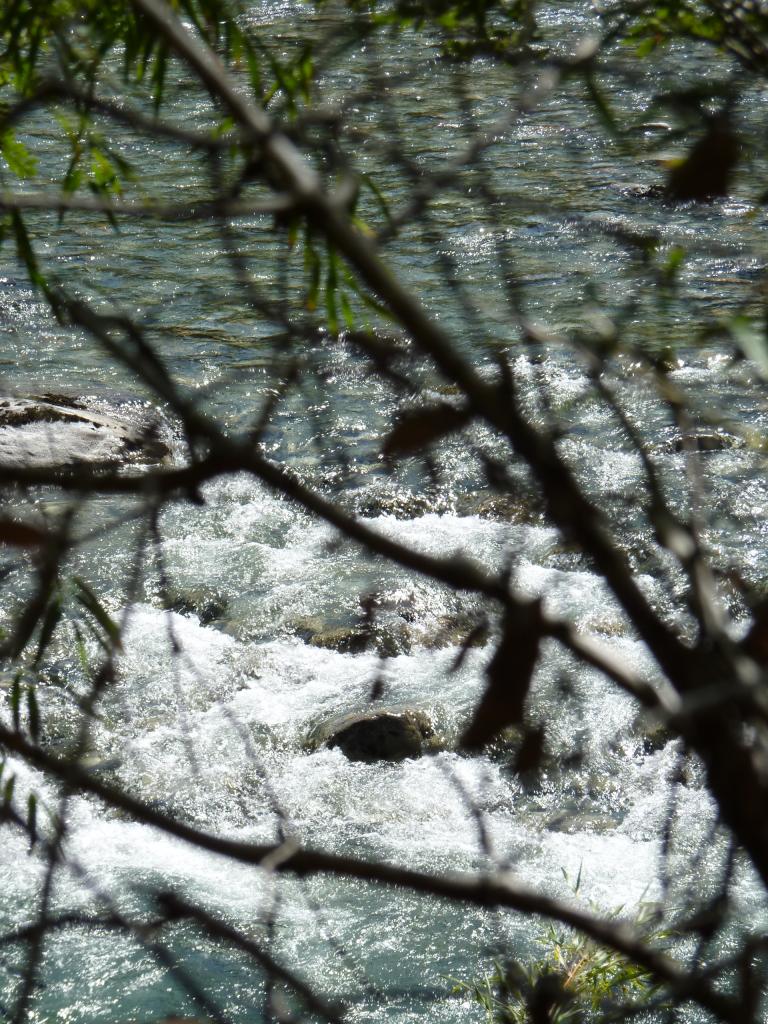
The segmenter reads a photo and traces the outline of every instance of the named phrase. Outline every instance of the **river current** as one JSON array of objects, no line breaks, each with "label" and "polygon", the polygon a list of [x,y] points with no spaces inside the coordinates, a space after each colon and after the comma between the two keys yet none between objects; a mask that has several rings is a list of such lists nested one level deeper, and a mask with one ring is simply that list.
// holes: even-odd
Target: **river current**
[{"label": "river current", "polygon": [[[716,886],[723,850],[713,834],[713,809],[696,764],[640,718],[632,701],[552,647],[538,668],[529,715],[546,728],[547,758],[536,778],[520,780],[500,751],[469,758],[450,749],[481,692],[492,645],[472,648],[456,670],[458,634],[449,630],[480,610],[472,601],[337,543],[332,530],[245,476],[206,485],[202,507],[180,502],[161,516],[162,562],[179,611],[164,610],[157,564],[149,557],[130,608],[124,600],[138,533],[125,505],[110,498],[92,502],[81,516],[84,543],[72,556],[71,572],[85,577],[125,626],[124,649],[91,739],[94,770],[199,827],[244,840],[273,841],[286,833],[305,845],[434,871],[485,870],[501,864],[548,893],[570,896],[580,875],[579,898],[606,910],[694,902]],[[696,335],[701,322],[753,310],[764,266],[765,216],[745,171],[727,201],[675,209],[642,192],[663,179],[658,164],[608,136],[574,82],[500,129],[487,171],[504,203],[505,220],[495,222],[467,190],[439,198],[428,232],[409,224],[387,250],[393,266],[482,366],[491,366],[493,347],[509,353],[520,388],[534,406],[543,379],[554,411],[570,424],[563,446],[589,492],[623,523],[640,583],[670,618],[678,618],[679,580],[653,566],[638,516],[640,463],[609,414],[594,399],[585,366],[557,335],[613,315],[640,296],[625,326],[633,343],[673,347],[671,380],[734,444],[698,456],[698,510],[713,557],[757,586],[766,577],[765,520],[768,498],[762,453],[747,442],[766,428],[765,394],[754,369]],[[453,980],[477,976],[505,951],[537,956],[543,929],[511,914],[492,914],[336,879],[275,880],[198,851],[83,798],[69,803],[68,870],[57,873],[53,899],[57,910],[114,908],[127,917],[146,915],[149,888],[184,891],[261,940],[325,996],[350,1007],[351,1020],[482,1020],[481,1008],[451,993]],[[510,560],[516,585],[612,648],[624,663],[652,680],[654,667],[601,581],[532,507],[500,513],[483,487],[473,449],[494,444],[481,433],[444,444],[435,481],[408,466],[388,475],[377,454],[398,404],[350,347],[319,335],[306,392],[281,407],[268,433],[268,450],[390,536],[436,554],[461,551],[490,568]],[[279,373],[274,327],[244,306],[213,226],[128,224],[116,235],[96,217],[38,222],[37,239],[45,260],[66,283],[148,325],[177,379],[233,431],[247,424]],[[461,144],[466,127],[435,48],[406,38],[354,47],[320,82],[330,100],[359,90],[375,61],[382,94],[354,103],[356,160],[399,205],[407,200],[407,179],[378,147],[384,105],[395,111],[414,166],[435,167]],[[42,1022],[148,1021],[197,1012],[150,948],[107,932],[71,929],[48,941],[31,1019]],[[58,327],[7,251],[0,283],[0,369],[3,387],[20,392],[54,386],[104,400],[137,387],[90,339]],[[445,751],[396,764],[351,763],[339,750],[308,751],[304,740],[317,720],[366,707],[375,685],[386,704],[427,710],[445,741]],[[181,928],[164,936],[175,956],[235,1022],[261,1020],[262,983],[244,962]],[[631,357],[614,363],[615,384],[669,482],[686,476],[669,418]],[[1,838],[0,916],[6,929],[32,919],[46,865],[5,831]],[[68,697],[83,681],[70,636],[60,635],[40,702],[52,748],[71,739],[80,716]],[[650,84],[685,81],[707,62],[705,52],[651,61],[637,80],[608,81],[605,88],[628,124],[648,120]],[[634,259],[606,226],[659,235],[661,253],[684,247],[680,296],[659,297],[642,284]],[[164,146],[126,138],[148,194],[195,195],[205,177]],[[307,634],[354,626],[370,593],[376,593],[384,630],[402,640],[384,657],[307,643]],[[481,64],[462,85],[480,126],[497,124],[513,101],[507,73]],[[498,262],[500,239],[512,253],[528,316],[550,334],[535,350],[516,348]],[[282,237],[261,230],[249,253],[256,278],[269,288],[276,265],[296,274]],[[594,30],[594,12],[577,5],[551,6],[542,17],[564,45]],[[256,7],[253,22],[292,41],[305,9],[290,4]],[[483,320],[473,319],[449,286],[435,252],[453,262]],[[747,133],[765,130],[764,97],[757,88],[739,113]],[[56,138],[41,120],[29,129],[53,174],[59,160]],[[0,1003],[10,1002],[21,962],[10,953],[0,960]],[[50,809],[58,800],[51,786],[19,762],[17,787],[35,787]],[[12,614],[14,587],[23,594],[29,566],[17,563],[4,584],[4,616]],[[756,893],[746,868],[738,878],[738,900],[752,906]],[[443,396],[441,381],[424,369],[422,397]],[[38,510],[57,512],[62,499],[46,493],[30,499]],[[633,134],[653,156],[658,127]],[[335,15],[324,12],[315,31],[330,39]],[[675,824],[668,842],[664,830],[673,803]]]}]

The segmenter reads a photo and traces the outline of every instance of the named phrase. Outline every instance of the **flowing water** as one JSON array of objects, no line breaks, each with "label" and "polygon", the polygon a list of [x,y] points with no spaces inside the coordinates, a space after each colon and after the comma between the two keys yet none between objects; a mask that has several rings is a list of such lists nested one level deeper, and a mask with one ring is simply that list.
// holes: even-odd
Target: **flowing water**
[{"label": "flowing water", "polygon": [[[129,609],[124,594],[140,532],[127,506],[112,499],[93,502],[81,517],[84,543],[72,557],[71,571],[86,578],[125,623],[124,650],[91,739],[97,770],[150,802],[206,829],[244,840],[274,841],[285,832],[305,845],[440,872],[508,866],[524,881],[567,897],[581,872],[581,897],[606,909],[666,899],[683,905],[715,891],[723,850],[713,834],[713,810],[695,763],[684,761],[677,743],[653,736],[630,700],[554,647],[546,649],[533,688],[530,717],[546,726],[547,758],[536,779],[519,779],[501,751],[469,758],[450,749],[479,695],[492,646],[473,648],[455,670],[458,636],[444,631],[481,610],[466,597],[369,558],[288,502],[243,475],[206,485],[202,507],[180,502],[162,514],[162,561],[172,589],[196,611],[164,611],[158,567],[149,557]],[[533,409],[543,380],[553,407],[572,426],[563,447],[595,499],[614,508],[645,591],[684,628],[679,580],[643,559],[639,462],[609,414],[594,400],[584,365],[558,341],[518,351],[499,269],[499,244],[506,246],[524,288],[525,315],[556,332],[617,311],[635,294],[643,296],[624,325],[632,342],[676,345],[672,381],[712,418],[727,417],[735,445],[700,456],[700,514],[712,552],[756,585],[766,577],[765,522],[768,494],[761,457],[739,435],[765,430],[767,412],[752,370],[693,340],[695,318],[749,309],[764,265],[765,219],[743,175],[729,201],[676,210],[632,188],[659,182],[657,164],[630,158],[608,137],[573,82],[509,124],[488,158],[488,179],[506,204],[498,220],[470,192],[441,195],[428,230],[411,224],[390,248],[391,263],[483,368],[492,364],[491,346],[510,353],[522,393]],[[540,932],[527,921],[331,878],[278,881],[191,848],[83,798],[69,808],[68,870],[57,873],[52,902],[58,910],[113,907],[126,916],[151,914],[146,893],[157,886],[186,893],[253,935],[324,995],[349,1004],[353,1019],[481,1019],[480,1008],[450,994],[452,979],[477,976],[500,950],[535,953]],[[387,535],[434,554],[461,550],[490,569],[510,560],[517,585],[604,642],[630,667],[652,679],[654,667],[596,574],[535,512],[491,516],[473,448],[494,447],[482,433],[446,443],[435,482],[410,467],[388,476],[377,455],[398,402],[352,349],[319,336],[308,358],[307,392],[280,407],[268,435],[269,451],[334,495],[341,452],[349,454],[340,500]],[[45,257],[61,278],[105,304],[115,303],[152,329],[177,380],[235,431],[251,421],[280,368],[275,326],[244,306],[214,226],[127,224],[117,236],[92,217],[69,217],[59,232],[41,219],[37,235]],[[411,159],[427,168],[450,156],[470,129],[432,48],[404,40],[355,46],[321,82],[328,97],[353,94],[376,59],[381,92],[354,105],[357,165],[375,172],[398,206],[407,196],[408,180],[378,147],[385,107],[396,112]],[[196,1010],[151,947],[103,930],[67,929],[49,940],[32,1015],[37,1022],[142,1021]],[[109,402],[137,385],[89,339],[58,327],[10,261],[0,283],[2,385],[19,391],[56,386]],[[445,751],[396,764],[351,763],[339,750],[308,751],[304,740],[317,720],[366,706],[376,685],[385,704],[427,710],[445,741]],[[181,927],[164,934],[178,960],[234,1021],[260,1020],[264,992],[250,965]],[[671,422],[632,359],[618,360],[617,386],[669,482],[685,475]],[[604,228],[658,232],[663,250],[679,243],[689,250],[681,280],[690,301],[644,293],[632,255]],[[45,864],[4,832],[0,894],[4,927],[32,919]],[[71,741],[80,716],[67,695],[84,682],[68,634],[41,694],[46,738],[54,749]],[[354,626],[370,593],[377,594],[383,628],[401,641],[384,659],[376,652],[348,653],[306,643],[307,632]],[[203,176],[161,144],[127,140],[150,192],[192,196]],[[262,287],[272,287],[274,262],[284,267],[286,294],[296,293],[297,260],[285,254],[284,238],[244,223],[238,227]],[[649,63],[641,80],[607,84],[613,103],[637,123],[645,117],[649,81],[694,74],[707,57],[693,53],[683,65]],[[478,123],[489,126],[511,109],[507,74],[488,65],[469,75],[463,85]],[[594,27],[592,11],[568,5],[546,10],[548,27],[570,40]],[[289,4],[256,8],[253,22],[287,36],[306,9]],[[434,253],[453,261],[479,316],[463,308]],[[14,564],[5,584],[6,617],[26,587],[26,564]],[[53,787],[16,763],[19,790],[36,786],[50,809],[58,805]],[[0,1001],[9,1002],[21,961],[10,954],[0,965]],[[742,113],[748,129],[761,127],[763,96],[757,88]],[[738,878],[738,899],[755,909],[756,891],[746,868]],[[41,124],[32,130],[55,167],[58,145]],[[673,800],[677,824],[665,860],[662,836]],[[60,509],[59,499],[46,493],[34,499],[41,512]],[[423,393],[441,395],[441,381],[424,370]],[[316,31],[334,32],[333,14],[325,14]],[[423,70],[401,79],[417,55]]]}]

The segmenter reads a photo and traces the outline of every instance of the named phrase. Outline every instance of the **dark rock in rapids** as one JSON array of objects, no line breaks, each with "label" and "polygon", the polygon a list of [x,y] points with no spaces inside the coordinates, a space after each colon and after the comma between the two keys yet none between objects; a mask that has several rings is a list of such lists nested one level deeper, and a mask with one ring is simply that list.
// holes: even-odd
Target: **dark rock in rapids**
[{"label": "dark rock in rapids", "polygon": [[344,654],[376,653],[384,659],[411,653],[413,647],[420,646],[430,650],[434,650],[467,644],[471,647],[482,647],[488,642],[489,632],[479,615],[460,611],[437,617],[429,628],[422,628],[417,622],[405,621],[410,609],[404,608],[369,625],[359,620],[343,624],[326,620],[321,616],[310,616],[294,618],[287,623],[288,629],[311,646]]},{"label": "dark rock in rapids", "polygon": [[513,494],[485,488],[463,491],[453,496],[437,493],[414,493],[377,482],[355,493],[347,507],[357,515],[369,518],[383,516],[394,516],[400,519],[417,519],[429,514],[442,514],[451,513],[462,517],[477,516],[494,521],[526,525],[540,523],[543,512],[541,500],[533,493],[522,492]]},{"label": "dark rock in rapids", "polygon": [[514,768],[518,754],[525,738],[525,729],[523,724],[508,726],[498,732],[483,748],[485,755],[498,764]]},{"label": "dark rock in rapids", "polygon": [[402,490],[371,487],[355,495],[351,509],[357,515],[367,518],[375,518],[385,515],[391,515],[401,519],[409,519],[418,518],[430,512],[442,511],[437,502],[424,495],[415,494]]},{"label": "dark rock in rapids", "polygon": [[44,392],[37,394],[0,396],[0,466],[10,468],[82,465],[103,468],[129,464],[159,463],[170,456],[170,445],[164,438],[160,413],[150,411],[140,402],[119,397],[113,402],[107,397],[93,401],[63,393]]},{"label": "dark rock in rapids", "polygon": [[676,739],[676,735],[663,721],[641,712],[635,720],[632,731],[637,739],[637,754],[647,755],[655,753],[663,749],[671,742]]},{"label": "dark rock in rapids", "polygon": [[368,651],[388,658],[411,652],[411,638],[405,624],[401,622],[377,622],[371,627],[359,621],[341,624],[327,621],[321,616],[307,616],[291,620],[288,624],[290,630],[311,646],[347,654],[358,654]]},{"label": "dark rock in rapids", "polygon": [[429,650],[436,650],[455,646],[482,647],[487,643],[489,635],[488,627],[478,616],[471,613],[460,611],[439,617],[435,629],[421,638],[422,645]]},{"label": "dark rock in rapids", "polygon": [[398,710],[386,709],[376,709],[367,711],[342,714],[319,724],[309,734],[307,745],[311,750],[321,747],[338,747],[350,760],[366,762],[387,761],[400,761],[438,750],[441,746],[428,715],[421,711],[409,709]]},{"label": "dark rock in rapids", "polygon": [[313,634],[308,641],[310,645],[324,649],[336,651],[340,653],[358,654],[367,650],[370,644],[370,633],[361,627],[355,626],[343,627],[325,629]]},{"label": "dark rock in rapids", "polygon": [[222,618],[227,609],[227,601],[221,594],[204,587],[188,589],[181,589],[170,587],[166,596],[166,609],[184,615],[195,614],[203,626]]},{"label": "dark rock in rapids", "polygon": [[647,184],[634,183],[625,185],[619,188],[620,194],[628,198],[634,199],[665,200],[667,197],[666,189],[661,185],[657,184]]}]

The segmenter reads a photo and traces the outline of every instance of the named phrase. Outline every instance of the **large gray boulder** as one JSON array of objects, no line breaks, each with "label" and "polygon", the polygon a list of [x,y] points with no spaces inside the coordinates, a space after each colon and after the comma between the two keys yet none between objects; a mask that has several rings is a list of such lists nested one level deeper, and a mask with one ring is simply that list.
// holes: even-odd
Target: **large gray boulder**
[{"label": "large gray boulder", "polygon": [[94,401],[64,394],[46,392],[33,395],[0,395],[0,466],[10,468],[86,465],[103,468],[128,464],[160,463],[171,455],[167,432],[156,412],[150,413],[140,402],[127,400],[110,402],[106,397]]},{"label": "large gray boulder", "polygon": [[312,749],[323,747],[337,747],[352,761],[372,762],[385,760],[394,762],[416,757],[440,748],[431,720],[425,712],[409,709],[374,709],[366,711],[341,714],[318,724],[310,733],[307,745]]}]

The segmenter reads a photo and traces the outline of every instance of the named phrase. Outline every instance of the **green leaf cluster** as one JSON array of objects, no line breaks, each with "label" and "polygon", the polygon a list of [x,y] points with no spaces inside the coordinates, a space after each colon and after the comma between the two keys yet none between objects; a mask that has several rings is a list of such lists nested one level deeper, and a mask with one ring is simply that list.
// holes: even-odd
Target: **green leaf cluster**
[{"label": "green leaf cluster", "polygon": [[621,6],[608,13],[609,20],[616,20],[621,27],[619,33],[625,43],[634,46],[639,57],[647,56],[660,46],[680,38],[700,41],[731,52],[752,69],[768,70],[768,53],[762,41],[768,28],[768,18],[758,5],[743,4],[735,5],[700,3],[695,0],[665,0],[636,6],[629,9]]},{"label": "green leaf cluster", "polygon": [[[600,944],[580,933],[550,925],[540,940],[544,954],[527,962],[496,962],[492,971],[470,982],[458,981],[454,989],[454,994],[469,994],[486,1012],[488,1024],[534,1024],[537,1019],[546,1019],[553,1024],[569,1024],[589,1020],[601,1020],[601,1014],[613,1012],[620,1006],[640,1008],[665,1004],[664,991],[647,970],[616,951]],[[649,945],[659,946],[669,934],[653,927],[653,918],[648,908],[641,907],[633,924]],[[536,1016],[541,1009],[546,1009],[546,1018]]]},{"label": "green leaf cluster", "polygon": [[[527,50],[540,37],[536,17],[537,0],[437,0],[396,0],[392,3],[375,0],[347,0],[355,11],[364,14],[372,27],[386,27],[394,31],[413,30],[419,31],[426,27],[437,28],[443,52],[454,59],[467,60],[480,55],[492,55],[503,59],[514,57]],[[321,4],[327,0],[317,0]]]}]

